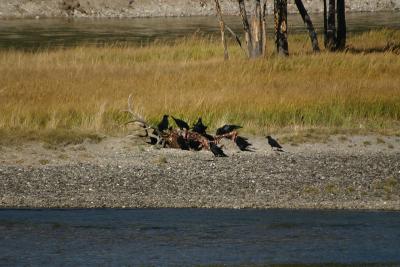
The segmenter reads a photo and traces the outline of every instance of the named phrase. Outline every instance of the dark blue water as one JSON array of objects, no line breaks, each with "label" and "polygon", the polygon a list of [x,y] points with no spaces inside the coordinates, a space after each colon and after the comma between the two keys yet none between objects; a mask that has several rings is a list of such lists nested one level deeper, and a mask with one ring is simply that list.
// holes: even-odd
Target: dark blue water
[{"label": "dark blue water", "polygon": [[[0,20],[0,48],[30,49],[74,46],[80,44],[94,45],[120,42],[127,43],[146,44],[155,40],[166,41],[199,33],[210,35],[219,35],[219,24],[214,16],[208,17],[158,18],[118,19],[28,19]],[[387,28],[400,29],[400,12],[372,12],[368,13],[347,13],[347,28],[350,33],[362,32],[374,29]],[[288,19],[289,27],[289,33],[307,32],[299,14],[291,14]],[[227,16],[224,21],[239,34],[243,32],[239,16]],[[322,33],[323,23],[322,14],[312,14],[311,16],[318,32]],[[268,15],[267,31],[271,35],[273,28],[273,15]]]},{"label": "dark blue water", "polygon": [[86,210],[0,210],[0,265],[5,266],[61,266],[80,266],[85,265],[108,266],[160,266],[227,265],[309,264],[324,264],[331,263],[335,266],[351,264],[381,266],[400,266],[400,212],[315,211],[267,210],[242,210],[168,209],[130,209],[126,210],[100,209]]}]

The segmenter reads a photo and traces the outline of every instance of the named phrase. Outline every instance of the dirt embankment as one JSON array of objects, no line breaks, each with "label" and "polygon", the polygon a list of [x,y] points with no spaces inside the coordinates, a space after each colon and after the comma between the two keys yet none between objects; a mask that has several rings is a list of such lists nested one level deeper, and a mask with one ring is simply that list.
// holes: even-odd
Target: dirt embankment
[{"label": "dirt embankment", "polygon": [[400,210],[400,137],[372,136],[350,137],[339,136],[329,139],[327,143],[309,144],[288,143],[284,145],[285,152],[280,153],[271,151],[264,138],[250,138],[256,149],[254,152],[241,152],[230,142],[226,143],[224,149],[229,158],[216,158],[208,151],[193,152],[170,149],[156,149],[135,138],[109,138],[97,144],[87,143],[62,147],[56,147],[35,143],[0,147],[0,208],[11,207],[50,208],[127,207],[133,208],[154,207],[241,208],[266,208],[371,209]]},{"label": "dirt embankment", "polygon": [[[172,16],[196,16],[215,15],[214,0],[115,0],[111,1],[107,0],[2,0],[0,3],[0,18],[46,17],[149,17]],[[400,9],[400,0],[349,0],[345,2],[348,11],[391,11]],[[220,0],[224,14],[229,14],[233,15],[238,13],[237,0]],[[304,2],[307,9],[311,12],[322,12],[322,1],[306,0]],[[289,12],[295,12],[295,7],[293,1],[289,1]],[[272,9],[272,2],[268,0],[268,9],[270,13]]]}]

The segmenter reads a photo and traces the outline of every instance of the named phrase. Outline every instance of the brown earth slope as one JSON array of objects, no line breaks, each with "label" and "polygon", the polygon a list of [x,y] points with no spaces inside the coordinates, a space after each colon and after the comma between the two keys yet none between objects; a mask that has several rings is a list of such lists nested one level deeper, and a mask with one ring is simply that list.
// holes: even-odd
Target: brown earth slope
[{"label": "brown earth slope", "polygon": [[[147,17],[170,16],[183,16],[214,15],[214,0],[115,0],[111,1],[107,0],[2,0],[0,3],[0,18],[42,17],[63,17],[67,16],[82,17]],[[347,0],[347,9],[350,11],[391,11],[400,9],[400,0]],[[238,10],[236,1],[232,0],[220,0],[224,14],[237,14]],[[322,12],[322,2],[313,0],[305,0],[305,5],[308,10],[312,12]],[[289,11],[293,12],[295,9],[293,1],[289,1]],[[270,12],[272,9],[272,2],[268,0],[268,6]]]}]

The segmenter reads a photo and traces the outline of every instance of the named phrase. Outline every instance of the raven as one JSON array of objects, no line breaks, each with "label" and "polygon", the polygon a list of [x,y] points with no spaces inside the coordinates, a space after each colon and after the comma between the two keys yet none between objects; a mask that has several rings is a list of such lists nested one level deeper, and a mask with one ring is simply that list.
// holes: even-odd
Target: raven
[{"label": "raven", "polygon": [[233,125],[225,125],[217,129],[216,134],[217,135],[222,135],[227,134],[235,130],[242,128],[241,126]]},{"label": "raven", "polygon": [[164,115],[161,122],[157,125],[157,128],[159,132],[162,132],[168,129],[169,122],[168,121],[168,117],[169,117],[168,115]]},{"label": "raven", "polygon": [[180,135],[179,135],[177,139],[177,142],[179,146],[182,150],[189,150],[189,146],[185,139]]},{"label": "raven", "polygon": [[283,152],[282,147],[277,141],[270,136],[265,137],[268,139],[268,143],[271,147],[272,149],[277,148],[277,151],[279,151]]},{"label": "raven", "polygon": [[186,122],[180,119],[178,119],[172,116],[173,119],[178,127],[182,130],[184,129],[189,130],[190,127],[189,126]]},{"label": "raven", "polygon": [[213,142],[208,143],[210,144],[210,149],[212,153],[213,153],[215,157],[227,157],[227,156],[220,147],[219,147]]},{"label": "raven", "polygon": [[237,136],[235,140],[236,145],[238,146],[241,151],[251,151],[248,147],[252,145],[247,141],[249,139],[239,136]]},{"label": "raven", "polygon": [[202,118],[200,117],[197,122],[197,123],[193,125],[193,131],[198,133],[202,135],[205,135],[206,133],[207,126],[205,126],[202,122]]},{"label": "raven", "polygon": [[150,137],[150,141],[145,143],[148,143],[146,144],[156,145],[158,140],[158,139],[154,137]]},{"label": "raven", "polygon": [[201,144],[200,142],[195,140],[189,139],[188,144],[189,148],[193,150],[197,151],[201,150]]},{"label": "raven", "polygon": [[215,140],[214,136],[210,135],[206,133],[207,134],[203,134],[203,135],[207,140],[211,141],[215,141]]}]

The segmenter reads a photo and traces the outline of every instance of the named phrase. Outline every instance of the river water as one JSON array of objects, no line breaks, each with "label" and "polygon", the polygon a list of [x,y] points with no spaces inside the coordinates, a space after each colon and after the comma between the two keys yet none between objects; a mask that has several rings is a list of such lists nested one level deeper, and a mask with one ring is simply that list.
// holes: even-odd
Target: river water
[{"label": "river water", "polygon": [[[145,209],[41,210],[0,210],[0,266],[79,266],[85,265],[104,266],[165,266],[200,265],[230,265],[297,264],[301,265],[331,263],[335,266],[351,265],[400,266],[400,212],[390,212],[259,210]],[[219,34],[215,17],[194,17],[186,18],[110,19],[74,19],[0,20],[0,48],[32,49],[74,46],[78,44],[96,45],[106,43],[124,42],[145,44],[157,40],[172,40],[198,32],[208,34]],[[348,29],[352,34],[382,27],[400,29],[400,13],[348,13]],[[292,14],[289,18],[290,32],[306,32],[300,18]],[[241,32],[241,24],[237,17],[227,17],[226,21],[237,32]],[[313,15],[317,30],[321,33],[322,25],[321,15]]]},{"label": "river water", "polygon": [[297,264],[304,266],[311,264],[332,264],[336,266],[356,265],[361,266],[400,266],[400,212],[324,211],[298,210],[240,210],[218,209],[124,209],[42,210],[7,210],[0,210],[0,266],[81,266],[85,265],[104,266],[157,266],[240,265]]},{"label": "river water", "polygon": [[[184,36],[189,36],[197,32],[207,34],[218,34],[218,23],[215,17],[186,17],[181,18],[147,18],[125,19],[17,19],[0,21],[0,48],[35,49],[40,48],[67,47],[82,44],[94,45],[106,43],[124,42],[140,44],[144,44],[156,40],[172,40]],[[375,13],[347,13],[347,26],[350,33],[366,31],[382,27],[400,29],[400,12],[379,12]],[[302,32],[306,31],[299,14],[293,14],[288,17],[289,27],[289,33]],[[242,32],[241,20],[237,16],[227,16],[225,21],[238,33]],[[313,14],[312,16],[318,32],[322,32],[323,23],[321,14]],[[268,18],[268,32],[272,33],[272,17],[271,14]]]}]

